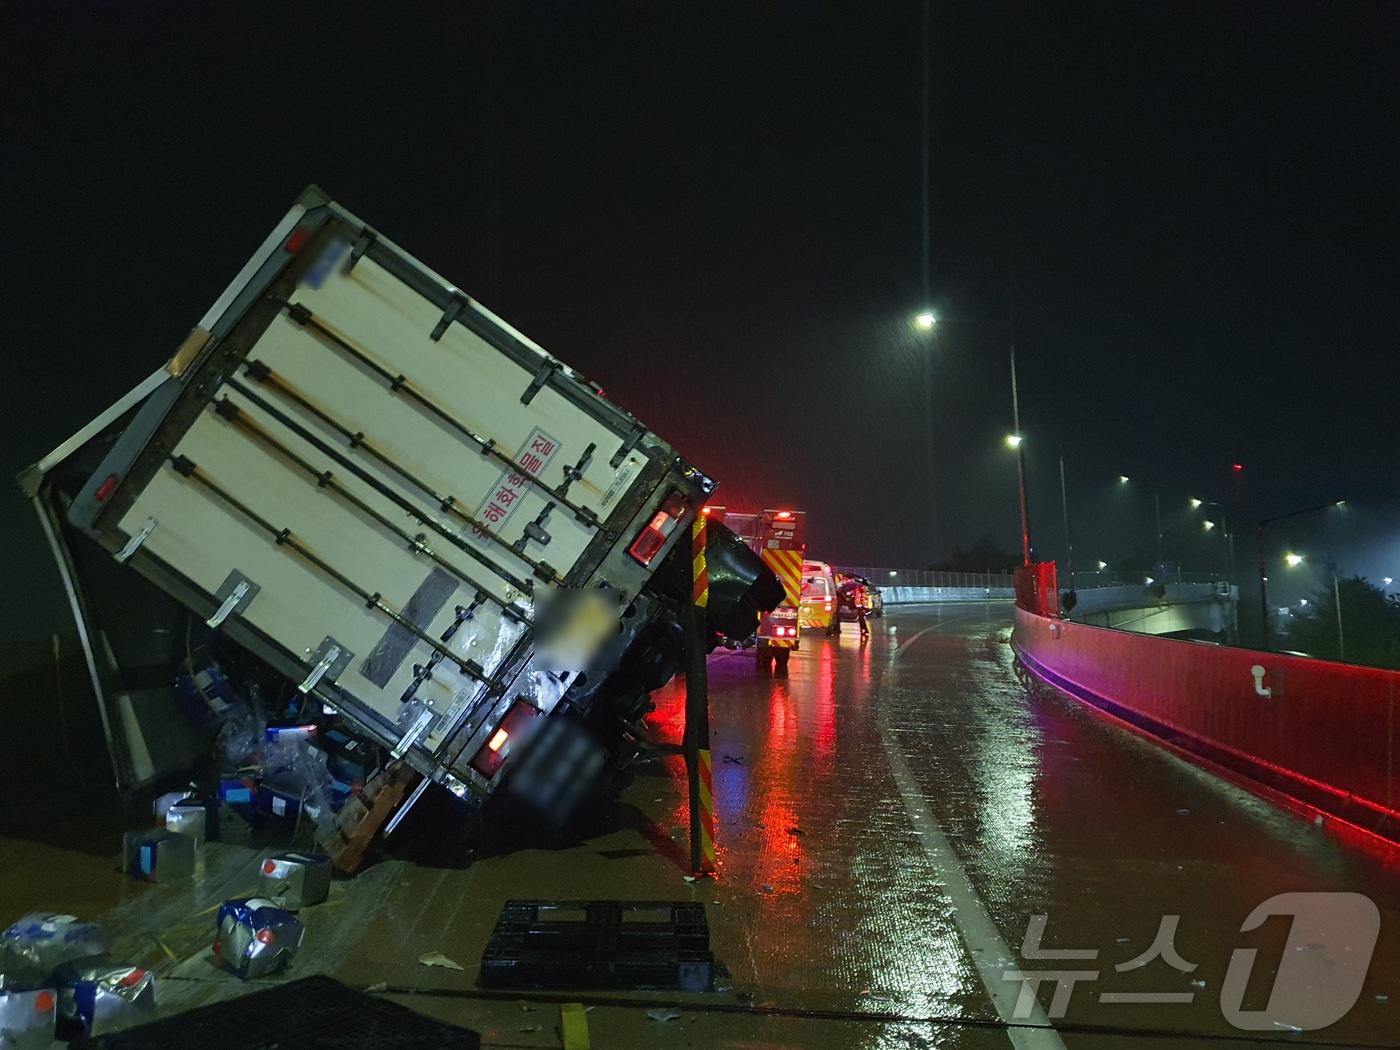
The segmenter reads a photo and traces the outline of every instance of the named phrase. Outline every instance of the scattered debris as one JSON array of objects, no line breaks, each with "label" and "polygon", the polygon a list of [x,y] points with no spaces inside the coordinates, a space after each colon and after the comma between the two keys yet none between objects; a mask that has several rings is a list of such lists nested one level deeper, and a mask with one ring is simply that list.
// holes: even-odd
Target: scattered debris
[{"label": "scattered debris", "polygon": [[301,947],[306,930],[295,914],[264,897],[226,900],[217,913],[213,954],[216,962],[235,973],[243,981],[272,974],[286,967]]},{"label": "scattered debris", "polygon": [[1176,810],[1177,815],[1181,816],[1190,815],[1191,810],[1187,808],[1180,808]]},{"label": "scattered debris", "polygon": [[1303,1030],[1300,1026],[1294,1025],[1286,1022],[1274,1021],[1273,1025],[1282,1030],[1290,1032],[1302,1032]]},{"label": "scattered debris", "polygon": [[455,961],[440,952],[430,952],[420,956],[418,962],[422,965],[430,967],[439,967],[459,971],[464,971],[464,967]]},{"label": "scattered debris", "polygon": [[659,1008],[651,1009],[646,1011],[646,1016],[654,1021],[663,1022],[667,1022],[681,1018],[682,1014],[680,1010],[671,1006],[670,1008]]},{"label": "scattered debris", "polygon": [[367,987],[363,990],[367,993],[380,993],[388,991],[388,983],[380,981]]},{"label": "scattered debris", "polygon": [[683,880],[688,883],[693,883],[697,881],[698,877],[694,875],[687,874],[682,876]]},{"label": "scattered debris", "polygon": [[770,894],[774,892],[774,886],[770,883],[766,883],[761,886],[762,892]]},{"label": "scattered debris", "polygon": [[519,1027],[519,1031],[523,1033],[534,1033],[542,1030],[542,1026],[538,1024],[530,1024]]},{"label": "scattered debris", "polygon": [[742,766],[744,763],[742,758],[724,753],[723,758],[723,762]]},{"label": "scattered debris", "polygon": [[787,834],[791,836],[804,836],[805,832],[802,828],[795,826],[787,828]]},{"label": "scattered debris", "polygon": [[1380,1003],[1384,1003],[1388,1001],[1388,995],[1382,994],[1377,994],[1374,1000]]},{"label": "scattered debris", "polygon": [[1204,988],[1207,986],[1207,982],[1202,979],[1197,979],[1190,982],[1193,987],[1200,988]]},{"label": "scattered debris", "polygon": [[150,831],[129,831],[123,835],[123,870],[132,877],[154,883],[168,883],[190,879],[194,873],[197,846],[194,838],[163,829]]},{"label": "scattered debris", "polygon": [[148,1019],[156,1012],[156,981],[152,972],[138,967],[118,966],[99,961],[87,960],[80,963],[65,964],[55,975],[59,996],[60,1034],[86,1037],[95,1036]]},{"label": "scattered debris", "polygon": [[265,859],[260,869],[259,895],[277,900],[291,911],[324,902],[329,895],[332,872],[331,859],[328,855],[293,851],[273,855]]},{"label": "scattered debris", "polygon": [[83,923],[73,915],[36,912],[25,915],[0,934],[0,975],[10,986],[45,983],[57,968],[65,963],[98,956],[105,952],[106,944],[101,928],[96,923]]},{"label": "scattered debris", "polygon": [[517,1005],[522,1012],[535,1012],[537,1008],[534,1004],[524,1000],[517,1001]]}]

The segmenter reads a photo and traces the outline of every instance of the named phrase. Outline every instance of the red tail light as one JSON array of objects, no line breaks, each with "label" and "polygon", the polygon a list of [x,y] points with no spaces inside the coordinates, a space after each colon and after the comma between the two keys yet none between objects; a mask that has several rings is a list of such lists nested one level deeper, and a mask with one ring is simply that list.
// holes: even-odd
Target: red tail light
[{"label": "red tail light", "polygon": [[629,554],[642,565],[650,566],[679,522],[686,509],[686,502],[679,492],[672,491],[667,496],[658,510],[629,547]]},{"label": "red tail light", "polygon": [[793,519],[793,512],[789,511],[779,511],[775,516],[777,520],[787,521]]},{"label": "red tail light", "polygon": [[256,939],[264,945],[271,944],[275,941],[276,936],[273,930],[265,927],[258,930],[256,934]]},{"label": "red tail light", "polygon": [[509,755],[508,742],[520,736],[529,722],[539,714],[538,709],[524,700],[517,700],[507,712],[494,732],[472,760],[472,768],[488,779],[494,776],[500,769]]},{"label": "red tail light", "polygon": [[304,228],[298,228],[293,231],[284,244],[284,249],[287,254],[296,254],[309,238],[309,231]]}]

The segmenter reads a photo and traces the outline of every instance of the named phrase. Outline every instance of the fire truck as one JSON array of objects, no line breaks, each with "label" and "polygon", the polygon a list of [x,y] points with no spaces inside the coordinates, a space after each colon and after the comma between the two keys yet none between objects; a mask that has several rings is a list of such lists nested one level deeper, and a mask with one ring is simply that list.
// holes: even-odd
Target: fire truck
[{"label": "fire truck", "polygon": [[711,520],[721,522],[759,555],[784,586],[783,601],[772,610],[761,615],[754,638],[757,668],[761,672],[786,671],[790,652],[798,647],[800,638],[799,617],[803,555],[805,547],[805,512],[782,509],[767,509],[759,513],[732,512],[721,506],[706,506],[703,511]]}]

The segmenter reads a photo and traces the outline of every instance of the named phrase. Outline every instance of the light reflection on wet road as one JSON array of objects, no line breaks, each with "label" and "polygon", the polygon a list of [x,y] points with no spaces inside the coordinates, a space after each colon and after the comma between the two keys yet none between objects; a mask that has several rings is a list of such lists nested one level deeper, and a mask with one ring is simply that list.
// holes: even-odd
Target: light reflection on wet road
[{"label": "light reflection on wet road", "polygon": [[[882,742],[882,720],[917,792],[1015,960],[1030,915],[1048,915],[1044,946],[1098,951],[1095,961],[1022,963],[1024,969],[1098,970],[1099,979],[1076,987],[1060,1026],[1067,1046],[1121,1046],[1133,1031],[1158,1033],[1152,1045],[1200,1045],[1199,1036],[1244,1036],[1222,1019],[1219,990],[1232,947],[1258,946],[1261,960],[1278,957],[1286,928],[1239,935],[1243,918],[1264,899],[1286,890],[1355,890],[1371,896],[1383,914],[1382,937],[1360,1002],[1343,1021],[1314,1037],[1366,1045],[1395,1042],[1400,995],[1396,936],[1400,897],[1394,860],[1343,841],[1169,754],[1064,696],[1026,693],[1013,674],[1009,606],[986,604],[908,609],[872,623],[873,641],[862,649],[850,624],[838,640],[806,637],[786,679],[758,676],[748,654],[723,654],[711,659],[713,742],[722,878],[715,891],[715,945],[734,971],[735,987],[753,989],[759,1004],[918,1018],[951,1017],[996,1024],[998,1013],[973,964],[951,884],[922,846]],[[876,1027],[869,1045],[1009,1045],[1004,1030]],[[1164,915],[1181,915],[1175,947],[1197,969],[1184,974],[1161,961],[1123,973],[1113,968],[1148,948]],[[1193,1001],[1166,1005],[1105,1004],[1100,992],[1174,992]],[[661,696],[658,716],[675,718],[680,689]],[[1262,972],[1245,1006],[1259,1008],[1269,990]],[[1085,1026],[1116,1028],[1117,1034],[1082,1034]],[[683,804],[670,819],[685,824]]]}]

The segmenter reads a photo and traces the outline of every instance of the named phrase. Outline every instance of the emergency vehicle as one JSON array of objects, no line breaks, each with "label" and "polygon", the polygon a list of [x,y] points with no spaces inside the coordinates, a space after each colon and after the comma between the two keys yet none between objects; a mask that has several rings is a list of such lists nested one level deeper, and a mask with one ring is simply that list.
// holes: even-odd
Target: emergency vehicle
[{"label": "emergency vehicle", "polygon": [[784,588],[784,599],[771,611],[760,616],[754,639],[757,665],[760,671],[786,671],[790,652],[800,646],[799,607],[801,602],[803,553],[805,546],[805,512],[782,509],[766,509],[760,513],[729,512],[725,507],[706,506],[703,511],[711,520],[721,522],[744,541],[776,575]]},{"label": "emergency vehicle", "polygon": [[803,561],[801,565],[800,608],[800,628],[821,630],[829,637],[839,635],[840,621],[838,609],[838,582],[833,568],[826,562]]}]

